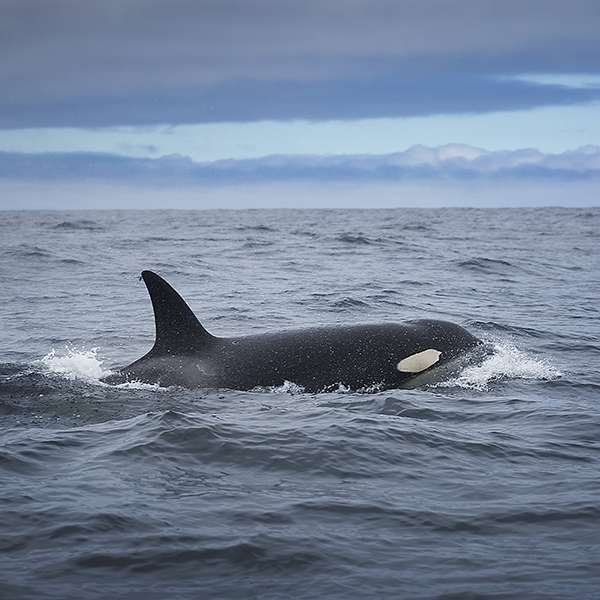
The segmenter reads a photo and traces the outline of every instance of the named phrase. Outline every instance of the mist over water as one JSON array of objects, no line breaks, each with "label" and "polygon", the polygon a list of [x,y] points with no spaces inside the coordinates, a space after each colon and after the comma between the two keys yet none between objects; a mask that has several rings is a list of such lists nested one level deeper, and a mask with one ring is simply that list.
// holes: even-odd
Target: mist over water
[{"label": "mist over water", "polygon": [[[600,209],[484,209],[292,211],[6,212],[0,222],[0,272],[2,276],[0,382],[0,587],[7,598],[488,598],[594,598],[600,588],[599,412],[600,370]],[[154,269],[178,290],[211,334],[226,336],[319,325],[397,322],[421,317],[455,321],[485,341],[493,352],[416,389],[308,394],[294,384],[251,391],[167,389],[143,384],[105,385],[100,378],[148,352],[154,340],[153,311],[139,272]]]}]

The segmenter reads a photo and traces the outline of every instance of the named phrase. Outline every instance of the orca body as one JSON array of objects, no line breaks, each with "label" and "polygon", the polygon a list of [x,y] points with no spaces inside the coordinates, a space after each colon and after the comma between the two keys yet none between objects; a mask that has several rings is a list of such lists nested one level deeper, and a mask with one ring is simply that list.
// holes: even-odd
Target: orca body
[{"label": "orca body", "polygon": [[155,315],[156,339],[153,348],[143,357],[104,380],[109,383],[133,381],[191,388],[224,388],[244,390],[260,387],[277,387],[291,381],[309,393],[343,388],[358,390],[375,386],[379,389],[399,388],[418,375],[459,356],[481,344],[479,340],[457,324],[435,320],[420,320],[407,323],[310,328],[228,338],[216,337],[207,332],[179,294],[163,279],[151,271],[143,271],[142,277],[149,291]]}]

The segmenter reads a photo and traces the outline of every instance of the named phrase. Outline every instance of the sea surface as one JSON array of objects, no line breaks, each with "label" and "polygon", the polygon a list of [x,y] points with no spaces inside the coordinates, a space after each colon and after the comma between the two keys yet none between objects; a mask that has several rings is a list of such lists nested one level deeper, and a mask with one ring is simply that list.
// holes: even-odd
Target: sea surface
[{"label": "sea surface", "polygon": [[[600,590],[600,209],[471,209],[33,212],[2,212],[0,220],[0,599],[72,600],[303,599],[599,599]],[[147,353],[155,339],[152,308],[139,272],[154,269],[179,291],[209,331],[220,337],[318,325],[399,322],[415,318],[440,318],[458,323],[494,347],[492,355],[438,382],[418,389],[307,394],[291,382],[281,388],[250,390],[160,388],[141,384],[105,385],[101,377]]]}]

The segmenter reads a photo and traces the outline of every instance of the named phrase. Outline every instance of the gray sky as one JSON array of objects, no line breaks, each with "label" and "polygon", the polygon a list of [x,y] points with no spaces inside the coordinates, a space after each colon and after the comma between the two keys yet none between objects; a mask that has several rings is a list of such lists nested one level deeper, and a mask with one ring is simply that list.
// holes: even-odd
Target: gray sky
[{"label": "gray sky", "polygon": [[[479,191],[499,180],[547,189],[549,181],[560,181],[560,188],[576,181],[585,194],[565,194],[565,203],[593,204],[600,190],[600,2],[592,0],[362,0],[2,0],[0,10],[0,208],[61,207],[58,190],[88,185],[130,191],[120,197],[126,205],[142,205],[148,187],[180,191],[191,207],[203,207],[200,191],[218,189],[222,203],[239,194],[240,186],[256,190],[275,183],[319,190],[318,201],[327,206],[328,186],[357,182],[366,189],[376,183],[393,190],[387,202],[422,204],[428,180],[435,190],[452,181],[454,203],[463,189],[468,204],[476,181]],[[80,208],[105,206],[101,193],[80,196]],[[245,202],[262,205],[260,193],[252,193]],[[44,198],[44,184],[57,192]],[[486,193],[479,193],[477,202],[486,206]]]}]

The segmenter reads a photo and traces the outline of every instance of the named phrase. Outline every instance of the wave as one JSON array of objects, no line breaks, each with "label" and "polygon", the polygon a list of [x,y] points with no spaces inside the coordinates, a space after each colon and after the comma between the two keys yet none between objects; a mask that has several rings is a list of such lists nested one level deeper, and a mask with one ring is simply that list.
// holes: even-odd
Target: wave
[{"label": "wave", "polygon": [[489,275],[503,276],[514,275],[519,269],[509,261],[501,259],[492,259],[484,257],[476,257],[474,258],[458,262],[457,265],[460,269],[465,269],[474,272]]},{"label": "wave", "polygon": [[82,219],[78,220],[68,221],[63,221],[53,226],[53,229],[60,230],[89,231],[104,231],[105,227],[93,221]]}]

